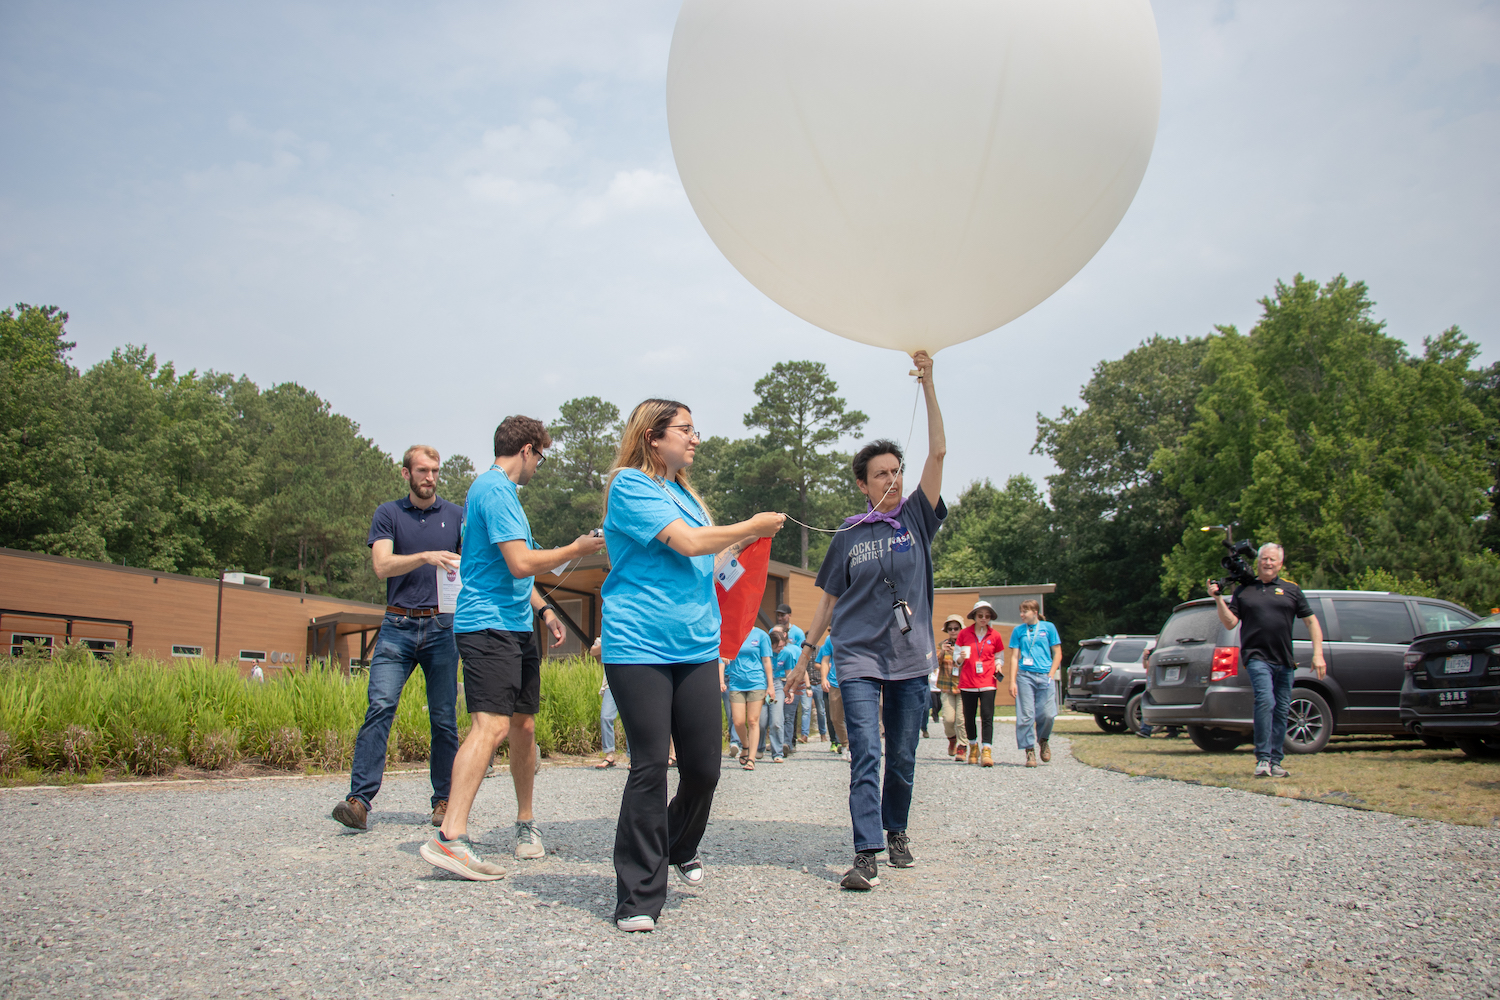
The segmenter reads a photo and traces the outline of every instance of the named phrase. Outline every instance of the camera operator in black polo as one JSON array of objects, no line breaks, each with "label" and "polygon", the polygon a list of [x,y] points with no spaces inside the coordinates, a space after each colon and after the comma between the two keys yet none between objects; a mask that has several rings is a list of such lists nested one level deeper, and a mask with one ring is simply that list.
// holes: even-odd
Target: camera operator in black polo
[{"label": "camera operator in black polo", "polygon": [[1241,624],[1240,657],[1254,688],[1254,742],[1257,761],[1254,773],[1256,777],[1289,777],[1282,765],[1295,664],[1292,640],[1294,618],[1305,620],[1312,642],[1312,668],[1320,679],[1326,674],[1320,624],[1299,587],[1279,577],[1284,563],[1284,550],[1275,542],[1262,545],[1258,551],[1256,580],[1240,585],[1227,603],[1216,580],[1208,582],[1208,593],[1215,599],[1218,618],[1227,630]]}]

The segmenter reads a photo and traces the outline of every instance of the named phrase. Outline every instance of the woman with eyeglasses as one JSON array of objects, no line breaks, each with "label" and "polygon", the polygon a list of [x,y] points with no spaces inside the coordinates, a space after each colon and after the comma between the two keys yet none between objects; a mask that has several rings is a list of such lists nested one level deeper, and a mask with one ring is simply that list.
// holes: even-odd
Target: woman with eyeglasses
[{"label": "woman with eyeglasses", "polygon": [[[719,668],[720,616],[713,580],[714,555],[731,546],[775,535],[786,519],[782,513],[762,513],[734,525],[716,526],[688,477],[699,440],[689,408],[675,400],[649,399],[636,406],[627,421],[606,489],[603,528],[612,568],[602,588],[604,667],[631,748],[632,768],[622,795],[614,852],[617,886],[616,924],[623,931],[652,931],[665,903],[668,865],[689,885],[701,885],[705,873],[698,855],[720,773],[721,730]],[[675,738],[680,781],[675,796],[667,800],[668,743]]]},{"label": "woman with eyeglasses", "polygon": [[948,742],[947,755],[961,762],[967,751],[967,741],[964,729],[959,723],[962,701],[960,689],[960,673],[963,656],[956,644],[956,638],[964,626],[964,619],[956,614],[950,614],[943,624],[944,638],[939,645],[938,654],[937,686],[941,705],[941,717]]},{"label": "woman with eyeglasses", "polygon": [[[966,650],[959,678],[966,730],[969,745],[968,762],[985,767],[994,766],[992,749],[995,699],[1000,672],[997,668],[996,656],[1005,652],[1005,643],[999,632],[990,627],[995,615],[993,606],[987,601],[977,600],[968,616],[975,623],[962,630],[955,641],[957,647]],[[976,711],[979,717],[979,727],[976,731]]]}]

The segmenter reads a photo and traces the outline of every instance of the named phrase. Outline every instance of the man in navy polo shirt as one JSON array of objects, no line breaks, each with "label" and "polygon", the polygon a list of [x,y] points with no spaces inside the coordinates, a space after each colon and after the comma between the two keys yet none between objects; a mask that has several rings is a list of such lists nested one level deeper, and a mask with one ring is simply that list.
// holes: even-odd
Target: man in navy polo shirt
[{"label": "man in navy polo shirt", "polygon": [[459,745],[456,724],[456,674],[459,658],[453,631],[453,614],[439,612],[437,573],[459,569],[463,509],[435,494],[441,456],[430,446],[414,445],[404,453],[402,475],[409,485],[409,496],[379,505],[374,515],[368,539],[376,576],[387,581],[387,608],[369,669],[368,709],[355,743],[349,796],[333,809],[333,818],[353,829],[366,830],[369,806],[381,786],[390,730],[403,687],[416,665],[424,670],[431,731],[430,770],[434,827],[442,824],[449,796],[453,761]]}]

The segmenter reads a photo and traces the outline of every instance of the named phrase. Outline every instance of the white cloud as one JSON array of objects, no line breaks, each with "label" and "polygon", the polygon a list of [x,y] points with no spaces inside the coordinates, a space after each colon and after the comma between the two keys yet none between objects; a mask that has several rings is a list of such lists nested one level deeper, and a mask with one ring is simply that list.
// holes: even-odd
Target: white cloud
[{"label": "white cloud", "polygon": [[596,225],[615,214],[650,209],[681,206],[686,204],[686,197],[676,176],[644,168],[617,171],[603,195],[582,198],[573,214],[573,220],[577,225],[586,227]]}]

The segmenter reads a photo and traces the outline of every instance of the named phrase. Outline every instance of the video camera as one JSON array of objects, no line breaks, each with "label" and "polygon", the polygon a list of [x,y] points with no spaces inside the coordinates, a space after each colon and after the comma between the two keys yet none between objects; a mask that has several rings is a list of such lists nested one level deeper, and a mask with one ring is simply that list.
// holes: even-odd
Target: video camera
[{"label": "video camera", "polygon": [[1225,536],[1221,543],[1228,551],[1220,561],[1220,565],[1226,572],[1226,576],[1215,581],[1221,592],[1227,595],[1234,584],[1247,585],[1257,580],[1254,568],[1257,557],[1257,549],[1253,542],[1245,540],[1235,541],[1233,537],[1233,529],[1231,525],[1212,525],[1203,527],[1201,531],[1224,530]]}]

